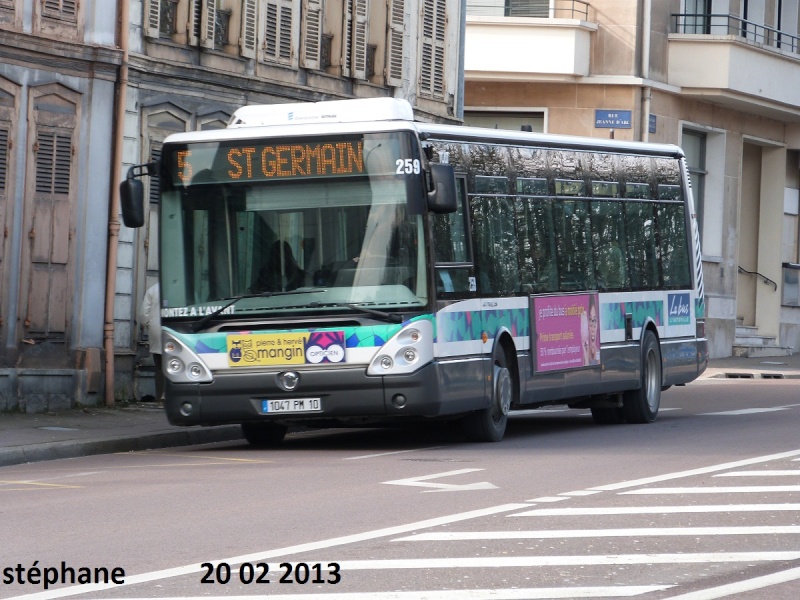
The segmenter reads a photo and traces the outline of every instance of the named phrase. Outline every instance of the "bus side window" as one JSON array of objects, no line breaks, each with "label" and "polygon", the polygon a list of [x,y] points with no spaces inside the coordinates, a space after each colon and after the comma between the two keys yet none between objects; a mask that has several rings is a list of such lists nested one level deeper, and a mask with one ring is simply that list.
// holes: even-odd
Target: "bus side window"
[{"label": "bus side window", "polygon": [[558,279],[556,244],[553,222],[553,202],[551,198],[520,198],[517,203],[517,229],[520,258],[520,271],[522,291],[528,293],[541,293],[558,291],[559,286]]},{"label": "bus side window", "polygon": [[465,208],[466,200],[466,181],[464,176],[456,176],[456,189],[458,200],[457,209],[455,213],[437,214],[431,215],[433,234],[435,269],[435,279],[436,289],[439,296],[452,294],[461,295],[474,291],[474,286],[471,282],[473,268],[468,239],[468,227]]},{"label": "bus side window", "polygon": [[514,213],[514,199],[507,197],[470,197],[470,209],[475,235],[476,249],[476,265],[481,294],[511,294],[520,290],[517,240]]},{"label": "bus side window", "polygon": [[602,291],[616,291],[625,289],[629,286],[628,265],[627,255],[625,250],[627,246],[625,232],[622,201],[592,201],[592,238],[595,255],[595,269],[597,276],[598,288]]},{"label": "bus side window", "polygon": [[558,259],[558,269],[560,289],[564,291],[595,289],[594,264],[591,255],[592,251],[589,213],[586,200],[559,200],[555,204],[554,220],[559,252]]}]

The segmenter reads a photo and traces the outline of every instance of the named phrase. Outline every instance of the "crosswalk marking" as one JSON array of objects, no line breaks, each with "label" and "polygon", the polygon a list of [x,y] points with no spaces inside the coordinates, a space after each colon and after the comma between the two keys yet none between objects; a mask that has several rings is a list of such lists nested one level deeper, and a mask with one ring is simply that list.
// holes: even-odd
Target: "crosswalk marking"
[{"label": "crosswalk marking", "polygon": [[673,596],[666,600],[714,600],[726,597],[732,597],[745,592],[761,589],[766,587],[800,579],[800,568],[795,568],[784,571],[754,578],[747,580],[726,584],[713,588]]},{"label": "crosswalk marking", "polygon": [[787,407],[770,407],[768,408],[754,408],[706,413],[700,413],[699,416],[738,416],[763,413],[783,411],[783,410],[787,410]]},{"label": "crosswalk marking", "polygon": [[578,555],[522,556],[455,557],[441,558],[397,559],[378,559],[339,561],[342,572],[358,570],[448,569],[497,568],[565,566],[630,565],[713,563],[766,562],[800,560],[800,551],[765,551],[760,552],[680,553],[650,554]]},{"label": "crosswalk marking", "polygon": [[800,469],[791,469],[787,470],[771,470],[739,471],[717,474],[712,477],[777,477],[789,476],[800,477]]},{"label": "crosswalk marking", "polygon": [[[286,595],[293,600],[533,600],[587,598],[625,598],[671,589],[672,585],[655,585],[653,586],[620,586],[533,588],[489,589],[438,590],[399,592],[374,592],[299,594]],[[255,596],[229,596],[217,597],[203,596],[201,597],[170,597],[156,600],[252,600]],[[154,600],[153,598],[132,598],[128,600]]]},{"label": "crosswalk marking", "polygon": [[393,541],[458,541],[481,540],[542,539],[583,538],[636,537],[681,536],[710,536],[757,535],[800,534],[800,526],[739,526],[737,527],[712,527],[638,528],[603,529],[515,531],[455,531],[424,533],[394,539]]},{"label": "crosswalk marking", "polygon": [[660,495],[665,494],[669,495],[680,494],[715,494],[756,493],[775,493],[800,492],[800,485],[785,485],[783,486],[748,486],[726,487],[686,487],[664,488],[649,488],[620,492],[621,495]]},{"label": "crosswalk marking", "polygon": [[605,507],[591,508],[543,508],[509,514],[508,517],[549,516],[574,516],[609,515],[662,514],[715,513],[787,511],[800,511],[800,504],[794,503],[782,504],[704,505],[664,506]]}]

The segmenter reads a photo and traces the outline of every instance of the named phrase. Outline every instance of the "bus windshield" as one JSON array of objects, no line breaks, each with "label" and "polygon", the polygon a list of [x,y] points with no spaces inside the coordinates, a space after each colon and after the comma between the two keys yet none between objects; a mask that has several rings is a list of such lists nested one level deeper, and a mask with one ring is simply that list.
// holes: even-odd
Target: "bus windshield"
[{"label": "bus windshield", "polygon": [[161,236],[162,315],[166,318],[178,317],[201,318],[240,297],[218,318],[285,316],[289,311],[304,314],[351,314],[358,307],[392,311],[417,310],[428,305],[425,247],[423,231],[423,177],[416,138],[408,131],[286,140],[264,139],[165,145],[162,157]]}]

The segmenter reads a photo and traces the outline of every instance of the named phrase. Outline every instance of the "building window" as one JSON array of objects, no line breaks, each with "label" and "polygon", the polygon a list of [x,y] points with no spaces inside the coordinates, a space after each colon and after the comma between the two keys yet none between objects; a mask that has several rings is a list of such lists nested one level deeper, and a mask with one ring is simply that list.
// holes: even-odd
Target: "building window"
[{"label": "building window", "polygon": [[177,14],[178,0],[162,0],[160,6],[160,12],[159,33],[165,37],[169,37],[177,32]]},{"label": "building window", "polygon": [[420,76],[419,83],[419,91],[420,95],[441,99],[445,94],[445,63],[447,14],[446,9],[446,0],[423,0],[421,30]]},{"label": "building window", "polygon": [[78,0],[44,0],[43,5],[43,16],[54,19],[62,20],[71,22],[75,22],[77,18],[77,12]]},{"label": "building window", "polygon": [[544,112],[516,112],[494,111],[483,111],[466,109],[464,115],[464,121],[466,125],[472,126],[515,131],[544,132]]},{"label": "building window", "polygon": [[706,178],[708,173],[706,169],[706,147],[707,137],[705,133],[689,130],[683,130],[682,144],[685,154],[691,182],[697,219],[702,242],[704,218],[704,202]]}]

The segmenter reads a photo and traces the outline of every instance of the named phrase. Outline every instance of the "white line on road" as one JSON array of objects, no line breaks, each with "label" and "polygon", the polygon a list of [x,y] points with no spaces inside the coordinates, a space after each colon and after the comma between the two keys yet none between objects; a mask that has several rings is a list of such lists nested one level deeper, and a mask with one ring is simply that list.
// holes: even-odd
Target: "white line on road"
[{"label": "white line on road", "polygon": [[800,469],[793,469],[789,470],[771,470],[749,471],[739,471],[717,474],[712,477],[773,477],[793,476],[797,477],[800,476]]},{"label": "white line on road", "polygon": [[796,457],[800,454],[800,450],[791,451],[749,459],[731,462],[700,468],[683,471],[657,476],[649,477],[608,485],[593,487],[589,489],[601,491],[613,491],[676,479],[684,478],[696,475],[703,475],[771,461]]},{"label": "white line on road", "polygon": [[[521,509],[530,506],[526,504],[516,503],[502,505],[409,523],[321,541],[307,543],[208,562],[224,562],[233,565],[249,562],[255,562],[307,552],[311,552],[384,537],[394,536],[430,527],[435,527],[448,524]],[[8,600],[46,600],[84,594],[112,589],[118,589],[125,586],[150,582],[202,572],[206,570],[200,563],[188,565],[130,576],[126,576],[124,584],[89,584],[51,590],[9,598]]]},{"label": "white line on road", "polygon": [[[396,592],[383,592],[295,594],[285,596],[293,600],[535,600],[581,598],[606,598],[631,597],[671,589],[671,585],[659,586],[626,586],[535,588],[447,590]],[[202,597],[172,597],[159,600],[253,600],[254,596],[228,596],[218,597],[204,596]],[[132,598],[127,600],[154,600],[153,598],[143,599]]]},{"label": "white line on road", "polygon": [[480,482],[464,484],[432,483],[428,480],[482,471],[482,468],[467,468],[423,476],[383,482],[383,484],[434,488],[424,491],[429,492],[481,490],[494,489],[498,487],[488,482]]},{"label": "white line on road", "polygon": [[695,505],[673,506],[646,506],[624,507],[580,508],[541,508],[507,515],[511,517],[573,516],[622,515],[647,514],[674,514],[707,513],[758,512],[800,511],[800,504],[791,503],[787,504],[758,504],[736,505]]},{"label": "white line on road", "polygon": [[364,455],[349,457],[344,458],[344,460],[358,460],[381,457],[400,454],[407,453],[438,449],[442,446],[436,446],[434,447],[430,447],[387,452]]},{"label": "white line on road", "polygon": [[800,567],[788,570],[733,583],[727,584],[713,588],[691,592],[672,597],[667,600],[713,600],[729,596],[734,596],[746,592],[761,589],[770,586],[788,582],[800,579]]},{"label": "white line on road", "polygon": [[358,570],[419,569],[456,569],[573,566],[670,564],[710,564],[754,562],[790,561],[800,559],[800,552],[784,551],[765,552],[689,553],[588,555],[514,556],[433,558],[338,561],[343,572]]},{"label": "white line on road", "polygon": [[515,531],[470,531],[460,532],[456,531],[424,533],[394,539],[391,541],[458,541],[481,540],[542,539],[587,538],[632,537],[712,536],[800,534],[800,526],[742,526],[740,527],[694,527],[672,528],[630,528],[608,529],[557,530]]},{"label": "white line on road", "polygon": [[728,494],[743,493],[773,493],[800,492],[800,485],[786,485],[782,486],[737,486],[727,487],[723,486],[717,487],[689,487],[649,488],[620,492],[620,495],[636,495],[689,494],[719,494],[724,493]]},{"label": "white line on road", "polygon": [[788,409],[785,407],[771,407],[767,408],[756,408],[744,409],[706,413],[699,413],[698,416],[737,416],[781,411]]}]

